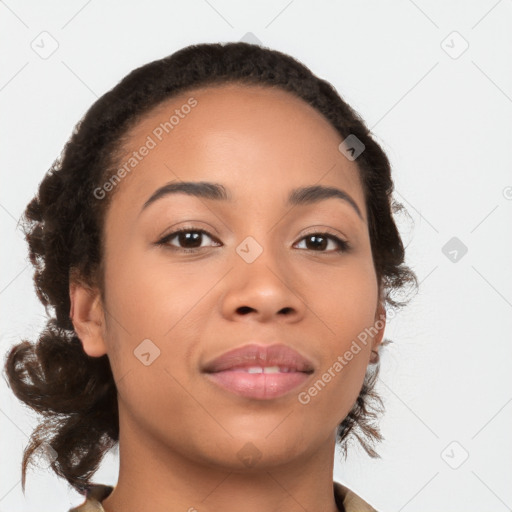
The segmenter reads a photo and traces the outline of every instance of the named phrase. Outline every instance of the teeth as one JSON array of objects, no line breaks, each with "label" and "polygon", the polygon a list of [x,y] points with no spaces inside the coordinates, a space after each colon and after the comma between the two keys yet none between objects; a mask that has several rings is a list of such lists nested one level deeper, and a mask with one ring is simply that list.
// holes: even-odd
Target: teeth
[{"label": "teeth", "polygon": [[280,368],[278,366],[274,366],[272,367],[267,367],[263,368],[263,372],[266,373],[278,373],[280,372]]},{"label": "teeth", "polygon": [[250,367],[244,370],[245,371],[249,373],[278,373],[282,372],[284,373],[293,371],[288,368],[281,368],[277,366],[272,366],[274,367]]}]

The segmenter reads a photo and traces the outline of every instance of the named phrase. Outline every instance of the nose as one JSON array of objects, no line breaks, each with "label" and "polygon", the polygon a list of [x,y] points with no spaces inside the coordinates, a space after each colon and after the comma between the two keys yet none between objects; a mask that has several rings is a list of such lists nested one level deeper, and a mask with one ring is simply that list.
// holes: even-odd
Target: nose
[{"label": "nose", "polygon": [[238,254],[234,258],[234,266],[226,278],[225,284],[226,288],[222,298],[222,313],[228,319],[238,321],[242,320],[247,321],[270,322],[276,321],[288,323],[297,323],[303,318],[307,308],[303,299],[300,294],[301,288],[300,277],[284,258],[275,255],[269,250],[264,250],[251,262]]}]

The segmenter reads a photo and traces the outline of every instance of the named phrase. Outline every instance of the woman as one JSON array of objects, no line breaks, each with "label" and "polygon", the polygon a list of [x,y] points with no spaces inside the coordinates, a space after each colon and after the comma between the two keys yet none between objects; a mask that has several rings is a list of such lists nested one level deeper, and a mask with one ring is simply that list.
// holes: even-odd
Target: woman
[{"label": "woman", "polygon": [[[363,499],[333,479],[333,454],[338,442],[346,453],[347,442],[355,436],[372,458],[378,456],[371,444],[383,439],[374,421],[383,404],[373,389],[377,377],[387,308],[404,306],[391,295],[417,280],[404,261],[404,248],[392,215],[396,207],[388,159],[360,118],[338,95],[333,87],[287,54],[245,43],[193,45],[133,71],[88,110],[25,211],[25,226],[38,296],[55,311],[35,346],[25,341],[14,347],[5,359],[9,383],[17,397],[45,417],[25,451],[22,466],[23,490],[28,462],[44,447],[51,455],[51,468],[87,498],[75,511],[101,510],[109,512],[312,510],[325,512],[376,510]],[[119,442],[119,478],[115,488],[90,481],[105,453]]]}]

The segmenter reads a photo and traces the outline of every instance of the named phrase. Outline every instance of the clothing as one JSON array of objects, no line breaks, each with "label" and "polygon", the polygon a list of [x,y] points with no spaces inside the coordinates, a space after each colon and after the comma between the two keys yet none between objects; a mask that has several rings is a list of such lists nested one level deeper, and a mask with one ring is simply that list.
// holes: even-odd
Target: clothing
[{"label": "clothing", "polygon": [[[352,491],[338,482],[333,482],[335,501],[340,512],[378,512],[374,508]],[[105,512],[100,502],[110,495],[114,488],[113,486],[98,484],[92,484],[86,495],[86,499],[83,504],[69,510],[68,512]]]}]

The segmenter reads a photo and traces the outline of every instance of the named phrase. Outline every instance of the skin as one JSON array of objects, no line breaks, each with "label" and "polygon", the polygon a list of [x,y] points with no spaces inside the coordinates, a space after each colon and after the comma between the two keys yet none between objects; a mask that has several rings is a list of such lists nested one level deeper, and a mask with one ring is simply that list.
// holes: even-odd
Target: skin
[{"label": "skin", "polygon": [[[336,512],[332,486],[336,428],[350,411],[360,391],[372,350],[377,350],[384,333],[383,327],[306,406],[298,402],[297,393],[308,389],[347,350],[358,335],[384,315],[372,258],[363,190],[356,162],[348,160],[337,148],[342,139],[324,117],[304,101],[282,90],[232,84],[192,90],[160,105],[134,127],[125,147],[127,157],[145,143],[147,136],[193,95],[199,104],[117,185],[105,222],[105,302],[97,289],[75,281],[70,284],[72,322],[88,356],[108,355],[118,390],[120,425],[120,473],[116,488],[103,503],[106,512],[133,512],[150,508],[153,512],[188,511],[257,512],[275,510]],[[315,372],[302,387],[274,400],[257,400],[237,396],[210,383],[200,371],[201,365],[223,353],[252,341],[268,345],[279,342],[289,345],[314,362]],[[156,189],[171,181],[216,181],[232,191],[232,203],[176,194],[159,199],[141,213],[142,206]],[[285,199],[292,188],[319,184],[347,191],[361,209],[362,219],[348,203],[333,197],[307,206],[286,207]],[[188,226],[208,231],[196,253],[178,252],[186,241],[175,236],[166,247],[154,244],[165,235]],[[352,244],[350,252],[338,252],[335,240],[318,249],[306,235],[328,231]],[[248,235],[254,238],[264,250],[254,262],[248,264],[235,250]],[[133,351],[147,338],[161,351],[149,366],[143,365]],[[248,442],[253,444],[261,458],[252,466],[243,463],[237,454]]]}]

